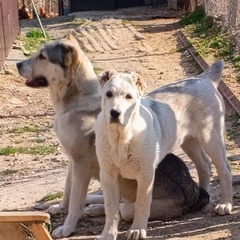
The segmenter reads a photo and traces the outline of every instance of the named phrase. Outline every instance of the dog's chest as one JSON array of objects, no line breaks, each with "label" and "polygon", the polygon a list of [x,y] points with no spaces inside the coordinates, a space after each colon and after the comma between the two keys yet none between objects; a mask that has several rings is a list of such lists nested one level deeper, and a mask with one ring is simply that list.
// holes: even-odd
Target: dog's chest
[{"label": "dog's chest", "polygon": [[111,159],[114,164],[119,168],[121,168],[121,166],[127,164],[128,160],[128,156],[129,146],[128,144],[124,144],[118,143],[120,144],[115,143],[111,143],[110,149],[111,149],[110,153],[111,155]]},{"label": "dog's chest", "polygon": [[135,179],[136,175],[140,168],[139,165],[139,158],[135,157],[137,156],[136,152],[135,155],[132,151],[132,146],[128,144],[117,144],[119,145],[111,146],[110,156],[111,154],[111,160],[114,165],[118,168],[118,172],[122,175],[122,177],[130,179]]}]

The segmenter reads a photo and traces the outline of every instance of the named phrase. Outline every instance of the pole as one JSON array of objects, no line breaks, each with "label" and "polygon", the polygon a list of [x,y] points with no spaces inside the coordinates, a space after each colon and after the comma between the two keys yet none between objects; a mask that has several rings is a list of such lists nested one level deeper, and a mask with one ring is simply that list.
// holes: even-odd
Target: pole
[{"label": "pole", "polygon": [[43,33],[45,39],[47,39],[47,37],[45,31],[43,27],[40,19],[36,8],[35,6],[35,2],[34,4],[33,0],[31,0],[33,7],[34,10],[38,20],[40,26]]}]

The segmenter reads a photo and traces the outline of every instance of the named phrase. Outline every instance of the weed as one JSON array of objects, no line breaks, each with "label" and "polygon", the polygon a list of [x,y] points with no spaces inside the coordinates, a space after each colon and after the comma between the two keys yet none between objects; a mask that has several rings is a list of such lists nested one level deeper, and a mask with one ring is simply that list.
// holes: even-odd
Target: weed
[{"label": "weed", "polygon": [[197,10],[192,12],[186,16],[182,18],[179,22],[183,27],[184,27],[191,24],[200,22],[204,19],[205,19],[206,17],[205,13],[203,9],[197,9]]},{"label": "weed", "polygon": [[220,27],[214,25],[212,20],[206,16],[203,10],[197,8],[197,10],[185,17],[180,20],[180,23],[184,28],[187,33],[190,37],[190,43],[192,43],[200,55],[205,57],[209,55],[209,54],[213,55],[216,59],[220,59],[232,62],[235,68],[240,69],[240,54],[234,52],[234,46],[230,38],[227,34],[222,32]]},{"label": "weed", "polygon": [[45,43],[50,40],[50,38],[47,34],[47,39],[45,39],[43,34],[41,30],[39,29],[32,29],[27,32],[25,37],[22,39],[24,44],[24,48],[29,51],[31,55],[35,53],[41,45]]},{"label": "weed", "polygon": [[233,140],[236,135],[237,128],[238,130],[240,125],[240,120],[238,114],[234,114],[232,115],[227,117],[226,120],[226,121],[230,123],[231,127],[232,128],[230,128],[226,131],[226,135],[227,139],[232,140]]},{"label": "weed", "polygon": [[86,19],[74,19],[73,22],[74,24],[81,25],[85,24],[87,21]]},{"label": "weed", "polygon": [[240,75],[237,75],[236,77],[236,81],[240,83]]},{"label": "weed", "polygon": [[27,39],[28,38],[32,38],[36,39],[39,38],[43,38],[44,36],[43,32],[39,29],[33,29],[29,30],[26,34]]},{"label": "weed", "polygon": [[54,193],[48,194],[38,201],[38,202],[42,203],[57,199],[62,198],[63,196],[63,192],[58,192]]},{"label": "weed", "polygon": [[122,19],[122,25],[125,25],[130,24],[130,21],[124,19],[123,21]]},{"label": "weed", "polygon": [[13,134],[19,135],[26,132],[31,132],[36,133],[40,132],[40,128],[39,130],[36,126],[31,127],[27,126],[19,128],[14,128],[9,131],[11,133],[15,133]]},{"label": "weed", "polygon": [[5,170],[1,172],[0,173],[2,175],[6,175],[4,176],[8,175],[11,175],[18,172],[18,170],[8,169]]},{"label": "weed", "polygon": [[7,146],[9,147],[1,148],[0,149],[0,155],[5,155],[16,154],[16,153],[20,154],[24,154],[41,155],[51,154],[55,153],[57,147],[55,146],[42,146],[24,147],[17,147]]},{"label": "weed", "polygon": [[29,141],[37,143],[41,143],[45,142],[45,139],[37,138],[36,139],[32,139]]},{"label": "weed", "polygon": [[229,122],[230,121],[233,128],[235,127],[239,127],[240,125],[240,120],[238,114],[234,114],[228,117]]},{"label": "weed", "polygon": [[175,52],[184,52],[189,48],[191,47],[191,44],[186,45],[188,46],[183,46],[177,49],[177,50],[173,49],[170,51],[174,53]]},{"label": "weed", "polygon": [[233,140],[234,138],[235,131],[234,131],[231,129],[229,129],[226,133],[226,138],[229,140]]},{"label": "weed", "polygon": [[103,69],[98,67],[94,67],[94,71],[96,75],[97,75],[103,71]]}]

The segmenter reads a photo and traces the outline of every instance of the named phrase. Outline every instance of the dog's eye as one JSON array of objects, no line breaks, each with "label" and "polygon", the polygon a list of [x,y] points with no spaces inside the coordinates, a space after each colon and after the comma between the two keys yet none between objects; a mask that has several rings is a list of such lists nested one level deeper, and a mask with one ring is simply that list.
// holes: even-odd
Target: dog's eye
[{"label": "dog's eye", "polygon": [[126,97],[126,99],[132,99],[132,95],[131,94],[127,94]]},{"label": "dog's eye", "polygon": [[42,60],[47,58],[41,53],[39,55],[39,59],[43,59]]},{"label": "dog's eye", "polygon": [[111,98],[113,94],[112,93],[112,92],[108,91],[106,94],[106,96],[110,98],[110,96]]}]

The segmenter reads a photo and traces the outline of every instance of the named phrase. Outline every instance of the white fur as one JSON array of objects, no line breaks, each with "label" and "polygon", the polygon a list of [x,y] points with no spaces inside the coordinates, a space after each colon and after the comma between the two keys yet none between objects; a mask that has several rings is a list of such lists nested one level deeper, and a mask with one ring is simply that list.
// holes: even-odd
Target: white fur
[{"label": "white fur", "polygon": [[[224,139],[224,105],[222,97],[216,88],[220,80],[223,67],[223,62],[217,62],[204,73],[194,78],[185,79],[158,89],[148,94],[145,98],[141,98],[144,83],[138,74],[125,74],[107,71],[99,77],[102,88],[102,111],[99,115],[95,126],[96,138],[96,150],[100,167],[100,179],[103,190],[105,203],[106,222],[103,233],[95,239],[113,240],[117,237],[119,217],[119,191],[118,174],[122,175],[124,178],[135,179],[138,184],[134,219],[131,227],[126,234],[126,239],[142,239],[146,237],[148,219],[150,212],[150,206],[152,199],[152,191],[155,169],[159,162],[169,153],[180,146],[196,165],[199,176],[199,185],[207,190],[210,182],[210,162],[208,155],[216,167],[219,175],[221,186],[221,199],[216,208],[216,212],[221,215],[230,213],[232,208],[232,182],[229,164],[227,160]],[[119,114],[118,118],[112,116],[112,111]]]}]

